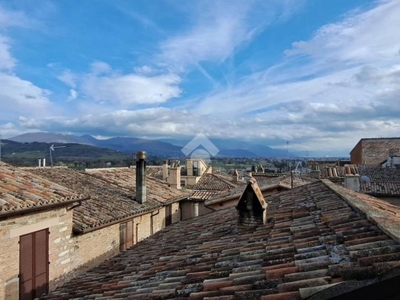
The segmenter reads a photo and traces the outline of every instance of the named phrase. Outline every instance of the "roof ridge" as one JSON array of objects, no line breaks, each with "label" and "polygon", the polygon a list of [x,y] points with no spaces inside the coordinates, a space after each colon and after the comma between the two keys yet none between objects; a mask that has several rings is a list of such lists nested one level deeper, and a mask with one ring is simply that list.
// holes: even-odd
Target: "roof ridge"
[{"label": "roof ridge", "polygon": [[375,197],[360,193],[354,191],[335,184],[327,179],[320,180],[331,190],[338,195],[349,204],[352,208],[361,213],[368,219],[373,222],[384,232],[396,241],[400,243],[400,227],[397,225],[400,218],[400,208],[387,202]]}]

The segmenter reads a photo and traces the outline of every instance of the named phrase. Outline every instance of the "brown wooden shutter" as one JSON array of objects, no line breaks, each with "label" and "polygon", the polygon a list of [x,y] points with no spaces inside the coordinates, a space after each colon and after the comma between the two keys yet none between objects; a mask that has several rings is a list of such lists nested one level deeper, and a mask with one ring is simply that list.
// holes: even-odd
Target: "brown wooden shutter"
[{"label": "brown wooden shutter", "polygon": [[34,263],[35,268],[34,277],[35,275],[36,297],[40,297],[42,294],[47,292],[48,288],[48,230],[43,230],[35,233],[35,254],[34,258],[35,264]]},{"label": "brown wooden shutter", "polygon": [[26,235],[20,237],[20,300],[29,300],[33,299],[34,294],[33,269],[34,271],[33,260],[33,243],[34,235],[33,233]]},{"label": "brown wooden shutter", "polygon": [[40,296],[48,291],[48,283],[49,277],[48,266],[49,262],[48,253],[48,229],[44,229],[36,232],[21,236],[20,239],[20,300],[30,300]]}]

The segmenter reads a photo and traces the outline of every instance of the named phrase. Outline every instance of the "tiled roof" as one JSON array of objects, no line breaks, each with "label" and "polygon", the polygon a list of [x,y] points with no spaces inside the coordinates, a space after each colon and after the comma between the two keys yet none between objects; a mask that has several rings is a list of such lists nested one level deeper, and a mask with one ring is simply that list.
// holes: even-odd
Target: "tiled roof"
[{"label": "tiled roof", "polygon": [[232,190],[242,189],[246,184],[244,181],[232,182],[233,177],[232,177],[218,173],[218,174],[203,173],[202,177],[200,179],[197,184],[193,188],[194,191],[187,200],[202,201],[207,200],[211,198],[219,197],[219,195],[223,195],[228,192]]},{"label": "tiled roof", "polygon": [[195,190],[215,190],[219,191],[228,190],[236,186],[236,185],[233,184],[229,182],[214,174],[204,173],[198,182],[193,188]]},{"label": "tiled roof", "polygon": [[268,223],[254,227],[242,227],[238,225],[237,211],[232,207],[193,219],[173,224],[124,252],[108,260],[82,276],[74,279],[52,293],[45,299],[126,299],[260,299],[266,300],[281,299],[304,299],[323,290],[330,297],[346,292],[349,288],[360,287],[377,282],[385,272],[400,265],[400,248],[398,234],[399,208],[369,196],[356,193],[330,183],[320,181],[281,193],[269,201],[267,211]]},{"label": "tiled roof", "polygon": [[44,179],[22,170],[0,162],[0,216],[14,212],[22,212],[33,209],[43,207],[74,201],[87,198],[81,194],[67,188]]},{"label": "tiled roof", "polygon": [[217,196],[220,194],[220,191],[206,190],[195,190],[188,198],[188,200],[200,201],[204,201]]},{"label": "tiled roof", "polygon": [[[151,176],[152,175],[158,174],[158,169],[162,171],[162,167],[150,167],[146,166],[146,180],[147,194],[153,199],[165,203],[184,198],[190,194],[189,191],[170,188],[165,181],[160,180]],[[132,168],[115,168],[93,169],[87,169],[86,172],[87,172],[95,177],[99,178],[113,184],[129,189],[135,194],[136,178],[135,166]]]},{"label": "tiled roof", "polygon": [[[162,196],[152,196],[152,188],[148,188],[148,195],[147,200],[143,205],[134,200],[135,196],[135,191],[127,186],[113,184],[113,177],[111,176],[114,172],[109,173],[108,181],[101,178],[101,176],[96,177],[86,172],[73,170],[66,168],[32,168],[28,170],[33,173],[76,191],[82,192],[91,196],[90,200],[83,202],[81,206],[76,207],[73,214],[74,230],[80,232],[89,231],[103,225],[113,223],[135,215],[154,210],[162,206],[162,203],[158,201]],[[130,172],[134,173],[131,169]]]},{"label": "tiled roof", "polygon": [[391,168],[371,167],[367,167],[363,166],[359,168],[361,176],[367,176],[371,182],[364,182],[361,177],[360,184],[360,191],[364,193],[379,196],[400,196],[400,169]]}]

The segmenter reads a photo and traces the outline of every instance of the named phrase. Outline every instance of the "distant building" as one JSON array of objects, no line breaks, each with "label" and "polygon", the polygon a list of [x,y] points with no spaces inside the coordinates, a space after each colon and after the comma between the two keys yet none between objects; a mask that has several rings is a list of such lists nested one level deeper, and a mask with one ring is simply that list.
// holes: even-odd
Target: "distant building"
[{"label": "distant building", "polygon": [[378,166],[389,157],[400,156],[400,138],[364,138],[359,141],[354,148],[350,151],[351,164],[364,165],[371,165]]}]

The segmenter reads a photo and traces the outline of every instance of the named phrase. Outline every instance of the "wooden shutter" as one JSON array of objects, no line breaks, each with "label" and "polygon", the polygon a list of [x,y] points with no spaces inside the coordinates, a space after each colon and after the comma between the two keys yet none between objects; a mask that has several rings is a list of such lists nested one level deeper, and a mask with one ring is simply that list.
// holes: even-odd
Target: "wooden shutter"
[{"label": "wooden shutter", "polygon": [[49,262],[48,253],[48,229],[44,229],[36,232],[21,236],[20,239],[20,300],[30,300],[40,296],[48,291],[48,266]]}]

